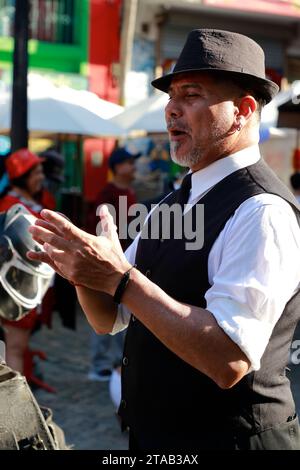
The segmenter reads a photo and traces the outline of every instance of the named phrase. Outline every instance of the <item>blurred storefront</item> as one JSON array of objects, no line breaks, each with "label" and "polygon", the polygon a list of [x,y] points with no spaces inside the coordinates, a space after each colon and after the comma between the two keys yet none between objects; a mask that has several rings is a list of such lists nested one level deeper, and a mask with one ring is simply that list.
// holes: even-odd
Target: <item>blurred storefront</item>
[{"label": "blurred storefront", "polygon": [[[41,75],[55,84],[93,91],[101,98],[118,104],[121,93],[126,106],[148,97],[152,91],[151,81],[154,77],[171,68],[177,57],[188,31],[201,27],[226,29],[247,34],[261,44],[266,54],[267,75],[281,86],[300,78],[300,0],[254,0],[242,2],[238,0],[31,0],[29,55],[30,71]],[[75,195],[76,200],[83,197],[86,204],[92,204],[108,177],[108,157],[115,144],[114,140],[84,139],[83,144],[80,139],[67,137],[60,144],[66,159],[65,194]],[[14,0],[0,0],[0,86],[11,82],[12,71]],[[124,58],[121,54],[124,47],[124,41],[128,41],[130,69],[126,76],[124,97],[121,88],[124,69]],[[133,39],[128,36],[125,27],[128,23],[134,30]],[[273,152],[274,143],[264,142],[264,148]],[[35,142],[36,149],[42,150],[43,142]],[[131,18],[126,17],[129,11],[134,12]],[[148,142],[149,149],[153,142]]]},{"label": "blurred storefront", "polygon": [[[88,32],[89,2],[80,0],[56,0],[50,1],[30,0],[29,34],[30,38],[28,49],[30,68],[45,74],[48,72],[57,84],[60,80],[71,86],[76,86],[76,77],[78,81],[78,86],[82,86],[82,77],[86,78],[86,70],[88,54]],[[14,0],[0,0],[0,73],[7,77],[4,70],[11,70],[12,65],[13,43]]]},{"label": "blurred storefront", "polygon": [[[120,88],[119,84],[120,66],[120,45],[122,0],[90,0],[89,45],[88,61],[89,75],[89,89],[101,98],[115,103],[119,103],[119,96]],[[108,176],[108,158],[115,145],[115,140],[87,139],[84,145],[84,155],[85,167],[84,178],[85,198],[88,203],[93,203],[97,196],[102,186],[106,183]]]},{"label": "blurred storefront", "polygon": [[[126,95],[130,104],[139,99],[143,99],[152,92],[150,83],[154,76],[171,70],[176,60],[187,35],[190,30],[198,28],[212,28],[229,30],[248,35],[260,44],[265,51],[267,76],[282,88],[300,78],[300,0],[272,0],[253,0],[249,1],[227,0],[140,0],[138,5],[134,43],[135,50],[144,52],[133,57],[131,74],[132,80]],[[278,140],[274,143],[271,136],[270,142],[264,142],[262,149],[276,172],[286,181],[288,172],[292,170],[290,161],[291,157],[288,153],[290,148],[287,144],[279,145],[276,154],[276,165],[272,156]],[[135,90],[139,89],[139,93],[132,97],[132,82]],[[279,165],[280,160],[285,159],[285,165]]]},{"label": "blurred storefront", "polygon": [[[118,78],[122,0],[30,0],[30,15],[29,22],[30,38],[28,46],[29,54],[29,71],[50,81],[57,86],[62,86],[93,91],[101,98],[115,103],[119,102],[119,87]],[[57,145],[64,155],[66,164],[66,176],[63,190],[67,205],[79,205],[78,201],[92,202],[107,179],[107,159],[116,142],[112,140],[92,139],[80,140],[77,136],[53,138],[52,145]],[[13,29],[15,0],[0,0],[0,84],[10,86],[12,79]],[[49,144],[49,140],[45,141],[29,142],[34,149],[43,150],[43,143]]]},{"label": "blurred storefront", "polygon": [[[176,59],[188,32],[195,28],[213,28],[230,30],[248,35],[258,42],[265,51],[267,73],[270,78],[280,84],[283,78],[293,81],[300,76],[300,0],[280,1],[254,0],[242,2],[238,0],[168,0],[164,1],[156,0],[140,0],[137,15],[136,25],[135,46],[144,42],[152,45],[152,51],[148,53],[148,63],[155,54],[155,66],[167,70],[171,67]],[[148,71],[144,66],[144,72]]]}]

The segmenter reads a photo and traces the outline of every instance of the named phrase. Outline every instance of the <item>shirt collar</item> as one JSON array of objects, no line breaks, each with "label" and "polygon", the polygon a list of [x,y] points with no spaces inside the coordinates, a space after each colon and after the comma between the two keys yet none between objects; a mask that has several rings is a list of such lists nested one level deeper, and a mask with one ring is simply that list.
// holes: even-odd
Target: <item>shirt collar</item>
[{"label": "shirt collar", "polygon": [[258,145],[253,145],[235,153],[216,161],[204,168],[193,173],[192,178],[192,187],[189,202],[191,203],[195,199],[200,197],[227,176],[236,171],[256,163],[261,157]]}]

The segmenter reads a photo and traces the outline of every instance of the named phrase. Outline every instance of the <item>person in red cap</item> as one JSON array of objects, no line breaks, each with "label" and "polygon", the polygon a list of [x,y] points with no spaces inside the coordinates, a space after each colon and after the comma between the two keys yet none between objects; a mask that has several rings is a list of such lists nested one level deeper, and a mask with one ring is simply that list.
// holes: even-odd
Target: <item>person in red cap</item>
[{"label": "person in red cap", "polygon": [[[44,179],[44,175],[42,165],[43,160],[27,149],[23,148],[11,154],[7,159],[5,163],[7,173],[9,177],[10,185],[0,199],[0,212],[6,211],[12,206],[19,203],[23,205],[34,215],[38,217],[43,207],[36,201],[35,197],[41,191]],[[35,308],[25,317],[18,321],[2,320],[4,326],[6,347],[7,363],[12,369],[17,370],[22,373],[24,372],[24,354],[28,346],[30,334],[37,320],[37,312]]]},{"label": "person in red cap", "polygon": [[35,154],[24,148],[12,153],[7,159],[5,163],[6,169],[10,182],[10,186],[0,200],[0,211],[7,211],[13,204],[20,203],[26,207],[37,217],[42,207],[36,202],[36,196],[41,191],[44,179],[44,175],[42,165],[43,160]]}]

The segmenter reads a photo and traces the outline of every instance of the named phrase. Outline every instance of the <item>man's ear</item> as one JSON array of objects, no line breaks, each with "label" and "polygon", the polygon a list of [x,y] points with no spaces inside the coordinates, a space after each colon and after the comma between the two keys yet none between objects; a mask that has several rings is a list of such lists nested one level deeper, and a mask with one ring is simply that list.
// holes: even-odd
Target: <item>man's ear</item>
[{"label": "man's ear", "polygon": [[240,125],[244,127],[247,122],[256,110],[257,108],[257,103],[253,96],[249,95],[246,95],[239,99],[239,103],[237,104],[238,112],[237,112],[235,117],[237,126]]}]

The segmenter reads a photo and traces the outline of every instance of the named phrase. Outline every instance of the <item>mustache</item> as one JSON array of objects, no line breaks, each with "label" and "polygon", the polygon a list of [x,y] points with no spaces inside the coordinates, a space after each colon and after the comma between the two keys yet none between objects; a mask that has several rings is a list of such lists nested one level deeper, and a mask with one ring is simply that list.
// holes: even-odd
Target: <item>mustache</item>
[{"label": "mustache", "polygon": [[173,119],[169,119],[166,123],[167,127],[167,130],[174,129],[174,127],[177,131],[188,132],[189,132],[190,129],[186,126],[183,125],[177,121]]}]

